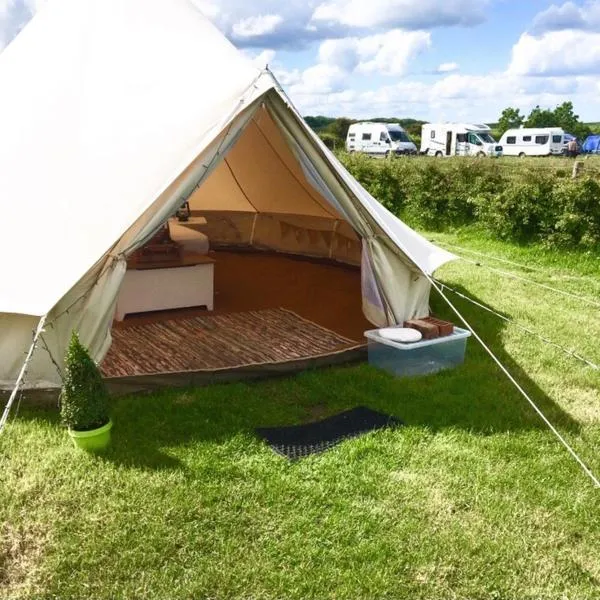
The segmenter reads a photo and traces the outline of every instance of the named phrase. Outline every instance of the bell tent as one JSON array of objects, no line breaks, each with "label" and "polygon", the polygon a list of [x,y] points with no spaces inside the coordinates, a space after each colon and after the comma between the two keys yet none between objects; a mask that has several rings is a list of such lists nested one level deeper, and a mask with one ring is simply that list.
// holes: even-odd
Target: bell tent
[{"label": "bell tent", "polygon": [[359,184],[309,128],[268,69],[259,70],[188,0],[50,0],[0,55],[0,161],[3,234],[0,238],[0,388],[55,388],[60,386],[62,362],[71,332],[76,330],[96,361],[101,361],[111,347],[111,329],[129,258],[185,205],[204,219],[204,233],[212,249],[236,247],[326,260],[359,268],[363,315],[376,326],[385,326],[428,313],[431,273],[454,256],[428,242],[388,211]]}]

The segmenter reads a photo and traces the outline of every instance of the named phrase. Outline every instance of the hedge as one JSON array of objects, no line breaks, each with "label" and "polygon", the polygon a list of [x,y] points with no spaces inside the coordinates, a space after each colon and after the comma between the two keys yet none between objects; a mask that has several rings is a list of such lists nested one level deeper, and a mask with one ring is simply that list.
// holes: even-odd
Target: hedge
[{"label": "hedge", "polygon": [[523,243],[540,242],[553,247],[570,247],[591,248],[600,244],[600,176],[592,170],[578,179],[571,179],[570,162],[541,158],[532,160],[506,159],[473,159],[462,157],[451,159],[436,159],[428,157],[406,157],[383,160],[372,159],[363,155],[341,153],[340,158],[347,168],[373,196],[409,224],[431,230],[441,230],[477,223],[492,236]]}]

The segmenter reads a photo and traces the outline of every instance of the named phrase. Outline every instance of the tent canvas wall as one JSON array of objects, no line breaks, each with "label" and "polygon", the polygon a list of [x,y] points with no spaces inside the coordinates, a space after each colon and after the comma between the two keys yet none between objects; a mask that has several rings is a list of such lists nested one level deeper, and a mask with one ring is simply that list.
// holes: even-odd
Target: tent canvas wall
[{"label": "tent canvas wall", "polygon": [[[194,210],[208,211],[215,242],[230,243],[222,223],[228,219],[245,244],[362,263],[364,313],[375,325],[385,325],[428,312],[429,283],[425,277],[454,256],[432,245],[391,214],[362,188],[308,127],[268,70],[259,71],[187,0],[50,0],[0,56],[0,132],[0,194],[4,227],[0,242],[0,387],[13,387],[40,319],[45,322],[37,350],[32,355],[24,384],[29,387],[59,386],[61,362],[71,331],[75,329],[98,361],[107,353],[116,298],[126,269],[126,257],[147,240],[188,197]],[[306,232],[303,243],[291,249],[284,233],[292,228]]]}]

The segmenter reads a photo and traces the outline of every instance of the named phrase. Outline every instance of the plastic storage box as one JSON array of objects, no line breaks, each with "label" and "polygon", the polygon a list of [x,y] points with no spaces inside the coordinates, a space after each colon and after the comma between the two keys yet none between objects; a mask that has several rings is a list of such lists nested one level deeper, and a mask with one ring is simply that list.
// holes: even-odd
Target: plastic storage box
[{"label": "plastic storage box", "polygon": [[368,340],[368,358],[369,364],[387,371],[399,377],[409,377],[434,373],[444,369],[449,369],[463,363],[466,349],[467,338],[471,335],[470,331],[456,327],[452,335],[410,343],[395,342],[384,338],[379,335],[377,329],[367,331],[363,334]]}]

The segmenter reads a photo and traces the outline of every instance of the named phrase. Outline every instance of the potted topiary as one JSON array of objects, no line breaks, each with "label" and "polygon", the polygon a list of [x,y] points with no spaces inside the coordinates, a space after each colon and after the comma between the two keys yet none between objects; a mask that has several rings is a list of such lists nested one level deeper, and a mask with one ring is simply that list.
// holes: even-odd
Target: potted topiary
[{"label": "potted topiary", "polygon": [[89,451],[101,450],[109,444],[112,425],[108,411],[108,393],[97,365],[90,356],[86,348],[82,345],[76,332],[73,331],[65,359],[65,374],[60,399],[61,418],[76,446]]}]

